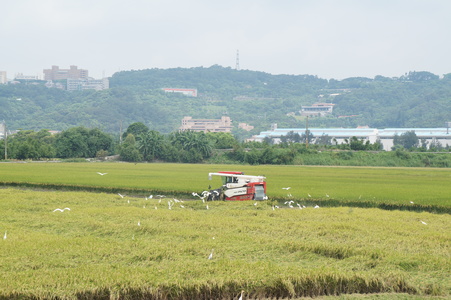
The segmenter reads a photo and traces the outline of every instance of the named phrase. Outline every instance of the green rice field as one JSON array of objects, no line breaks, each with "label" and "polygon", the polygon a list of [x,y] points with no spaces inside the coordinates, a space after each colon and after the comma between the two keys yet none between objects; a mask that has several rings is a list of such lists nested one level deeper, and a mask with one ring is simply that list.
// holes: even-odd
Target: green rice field
[{"label": "green rice field", "polygon": [[[451,216],[446,210],[451,206],[451,171],[446,169],[334,168],[322,167],[264,166],[98,163],[2,163],[0,167],[0,180],[5,186],[0,191],[0,299],[239,299],[282,299],[308,297],[331,297],[345,299],[375,298],[380,299],[446,299],[451,297]],[[208,172],[235,170],[267,177],[269,201],[217,202],[205,203],[189,195],[220,184],[218,178],[208,181]],[[369,207],[367,203],[381,203],[402,209],[384,209]],[[300,205],[288,208],[284,202],[289,199]],[[413,211],[402,208],[417,207]],[[62,212],[55,209],[71,208]],[[436,207],[439,213],[429,210]],[[158,198],[157,193],[167,195]],[[102,176],[96,172],[109,173]],[[281,187],[291,187],[288,191]]]},{"label": "green rice field", "polygon": [[[267,193],[270,198],[282,200],[289,198],[335,206],[341,204],[355,206],[368,206],[379,204],[407,209],[414,207],[422,209],[435,208],[440,212],[451,212],[451,169],[415,168],[375,168],[351,167],[266,166],[216,165],[181,164],[141,164],[119,163],[2,163],[0,167],[0,184],[60,188],[85,189],[90,188],[101,191],[140,194],[154,193],[190,197],[192,192],[201,192],[210,186],[214,188],[221,186],[219,178],[208,179],[208,172],[227,171],[241,171],[251,175],[266,175],[268,187]],[[108,173],[102,177],[96,172]],[[292,187],[287,191],[282,187]]]}]

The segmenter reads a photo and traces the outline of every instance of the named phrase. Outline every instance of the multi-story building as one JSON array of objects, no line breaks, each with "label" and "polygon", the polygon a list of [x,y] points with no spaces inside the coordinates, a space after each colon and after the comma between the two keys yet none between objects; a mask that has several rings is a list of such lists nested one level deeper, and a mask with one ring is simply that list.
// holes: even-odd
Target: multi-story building
[{"label": "multi-story building", "polygon": [[108,89],[109,87],[109,82],[108,78],[98,79],[100,80],[90,78],[86,79],[74,79],[68,78],[67,81],[67,89],[68,91],[81,90],[90,90],[88,89],[101,90]]},{"label": "multi-story building", "polygon": [[88,70],[80,69],[79,70],[77,66],[72,65],[69,69],[61,69],[60,70],[58,66],[52,66],[52,68],[50,69],[45,69],[43,70],[44,74],[44,80],[55,80],[76,79],[88,79]]},{"label": "multi-story building", "polygon": [[187,116],[182,119],[182,125],[179,130],[190,130],[200,132],[200,131],[207,132],[231,132],[232,126],[232,120],[227,116],[222,116],[221,119],[194,119],[189,116]]},{"label": "multi-story building", "polygon": [[316,103],[310,106],[301,106],[301,116],[316,116],[321,117],[332,113],[334,104],[330,103]]},{"label": "multi-story building", "polygon": [[6,84],[7,82],[7,75],[6,71],[0,71],[0,84]]}]

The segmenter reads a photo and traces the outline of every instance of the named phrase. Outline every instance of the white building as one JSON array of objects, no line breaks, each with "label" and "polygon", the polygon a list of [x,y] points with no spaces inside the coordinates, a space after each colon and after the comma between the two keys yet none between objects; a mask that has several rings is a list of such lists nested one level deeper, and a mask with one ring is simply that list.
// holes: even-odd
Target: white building
[{"label": "white building", "polygon": [[6,71],[0,71],[0,84],[6,84],[7,82],[7,75]]},{"label": "white building", "polygon": [[68,78],[67,81],[67,89],[68,91],[81,90],[104,90],[109,88],[109,82],[108,78],[98,79],[89,78],[87,79],[72,79]]},{"label": "white building", "polygon": [[184,95],[193,97],[197,97],[197,89],[181,88],[163,88],[164,91],[168,93],[180,93]]},{"label": "white building", "polygon": [[227,116],[222,116],[221,119],[194,119],[189,116],[187,116],[182,119],[182,125],[179,130],[190,130],[200,132],[198,131],[207,132],[231,132],[232,126],[232,120]]}]

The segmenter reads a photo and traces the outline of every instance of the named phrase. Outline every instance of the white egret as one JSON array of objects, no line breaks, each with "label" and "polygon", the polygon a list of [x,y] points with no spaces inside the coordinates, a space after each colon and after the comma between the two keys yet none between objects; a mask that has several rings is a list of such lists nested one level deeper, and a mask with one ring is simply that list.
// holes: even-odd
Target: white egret
[{"label": "white egret", "polygon": [[326,197],[329,198],[329,195],[327,194],[326,193]]},{"label": "white egret", "polygon": [[141,226],[141,224],[139,220],[137,224],[139,226]]},{"label": "white egret", "polygon": [[209,208],[208,203],[206,206],[207,211]]},{"label": "white egret", "polygon": [[109,173],[104,173],[98,172],[96,173],[102,176],[107,174]]},{"label": "white egret", "polygon": [[54,212],[59,211],[60,212],[64,212],[65,210],[69,210],[70,212],[70,208],[66,208],[62,209],[58,208],[53,211]]},{"label": "white egret", "polygon": [[412,201],[409,202],[412,204],[414,204],[414,202]]},{"label": "white egret", "polygon": [[421,221],[422,224],[427,225],[427,223],[423,221]]},{"label": "white egret", "polygon": [[240,298],[239,296],[238,300],[243,300],[243,297],[244,291],[241,291]]},{"label": "white egret", "polygon": [[119,193],[118,194],[121,198],[125,198],[123,197],[125,196]]},{"label": "white egret", "polygon": [[308,192],[308,197],[312,197],[311,196]]},{"label": "white egret", "polygon": [[213,257],[213,253],[214,249],[213,248],[208,258],[208,260],[211,260]]},{"label": "white egret", "polygon": [[281,189],[288,190],[292,187],[285,187]]},{"label": "white egret", "polygon": [[182,205],[180,205],[181,208],[186,208]]},{"label": "white egret", "polygon": [[257,206],[258,203],[256,202],[255,201],[254,206]]},{"label": "white egret", "polygon": [[7,238],[7,232],[6,230],[3,238],[5,241]]},{"label": "white egret", "polygon": [[316,204],[314,208],[321,208],[317,205]]}]

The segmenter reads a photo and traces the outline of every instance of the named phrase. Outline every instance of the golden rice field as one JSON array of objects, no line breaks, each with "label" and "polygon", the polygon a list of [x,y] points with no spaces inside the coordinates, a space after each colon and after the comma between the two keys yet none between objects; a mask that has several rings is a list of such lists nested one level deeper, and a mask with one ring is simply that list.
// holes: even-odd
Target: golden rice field
[{"label": "golden rice field", "polygon": [[[105,188],[108,192],[67,191],[6,188],[0,190],[0,299],[237,299],[242,294],[244,299],[294,298],[327,296],[361,298],[356,294],[387,299],[421,299],[429,297],[447,298],[451,296],[451,216],[447,213],[351,207],[326,207],[327,201],[370,201],[426,207],[450,207],[450,170],[419,169],[339,168],[149,164],[89,163],[28,163],[24,164],[0,164],[0,182],[63,186]],[[268,195],[281,201],[208,202],[173,196],[170,192],[181,195],[203,190],[216,183],[208,181],[207,173],[232,169],[252,174],[265,174],[268,179]],[[284,203],[286,197],[307,207],[288,208]],[[169,192],[162,198],[155,196],[157,192]],[[292,197],[281,187],[288,187]],[[321,205],[314,209],[314,200]],[[109,173],[101,177],[96,172]],[[71,208],[60,213],[57,209]],[[123,199],[117,192],[127,194]],[[145,199],[152,193],[155,197]]]}]

